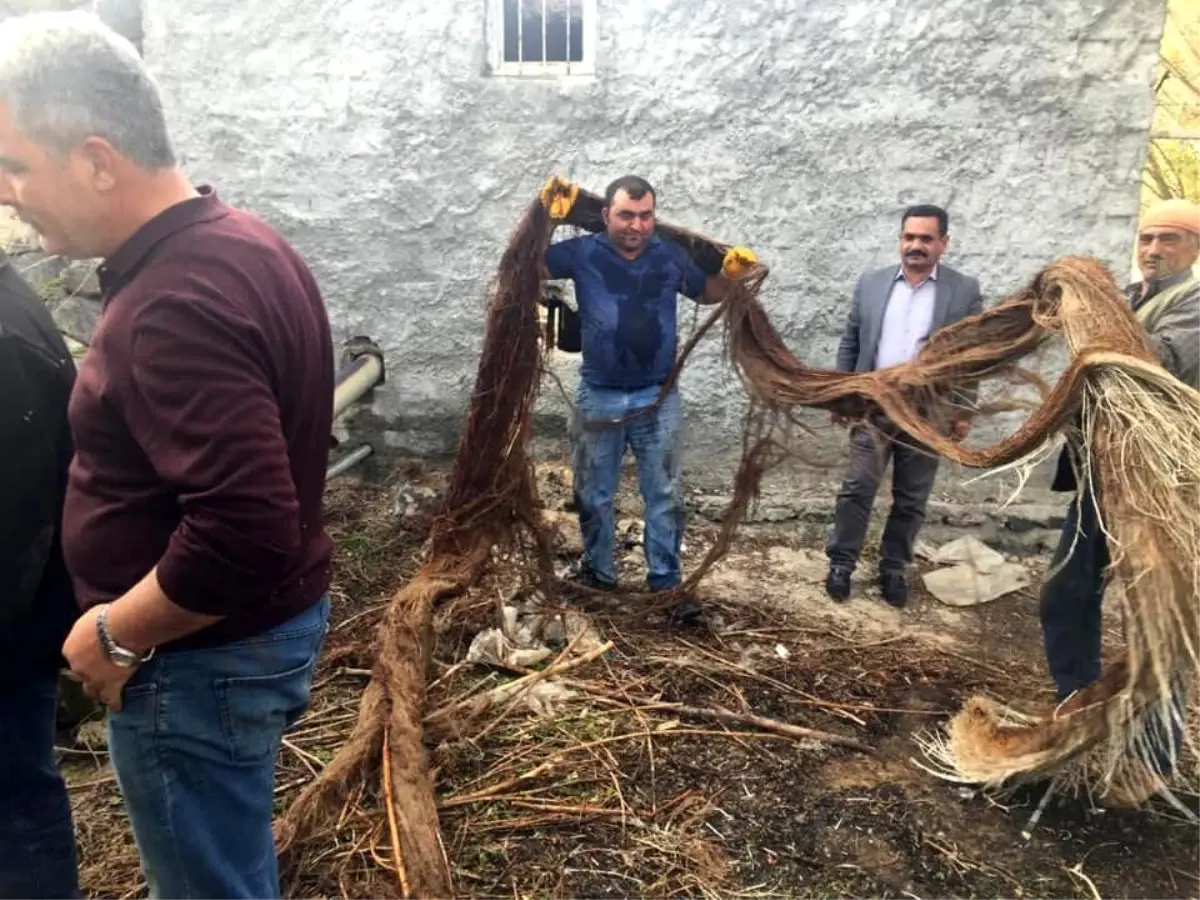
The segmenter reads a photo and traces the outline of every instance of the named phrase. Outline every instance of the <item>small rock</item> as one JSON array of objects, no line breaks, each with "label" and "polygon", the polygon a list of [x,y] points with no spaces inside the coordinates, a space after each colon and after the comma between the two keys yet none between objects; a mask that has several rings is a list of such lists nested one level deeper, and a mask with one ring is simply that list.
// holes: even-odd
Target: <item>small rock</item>
[{"label": "small rock", "polygon": [[629,518],[621,520],[618,524],[616,530],[620,540],[624,547],[629,548],[640,546],[644,540],[644,521]]},{"label": "small rock", "polygon": [[984,514],[967,509],[950,509],[943,512],[941,519],[944,524],[958,528],[976,528],[982,526],[987,519]]},{"label": "small rock", "polygon": [[1012,507],[1001,513],[1006,530],[1018,533],[1022,533],[1038,529],[1061,529],[1065,521],[1065,510],[1063,506],[1044,504],[1028,504],[1017,507]]},{"label": "small rock", "polygon": [[553,649],[560,649],[566,645],[566,630],[561,618],[557,616],[545,623],[543,634],[543,640],[546,645]]},{"label": "small rock", "polygon": [[785,645],[777,643],[774,648],[775,653],[780,659],[787,660],[790,656],[790,652]]},{"label": "small rock", "polygon": [[437,492],[429,487],[402,482],[396,487],[392,505],[392,514],[402,520],[410,518],[420,513],[424,506],[432,502],[437,497]]}]

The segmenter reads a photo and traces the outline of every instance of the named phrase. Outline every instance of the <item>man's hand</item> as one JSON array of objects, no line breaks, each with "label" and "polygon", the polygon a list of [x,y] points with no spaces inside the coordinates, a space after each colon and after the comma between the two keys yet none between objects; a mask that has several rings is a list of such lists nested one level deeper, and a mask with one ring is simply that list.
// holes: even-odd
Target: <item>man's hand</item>
[{"label": "man's hand", "polygon": [[565,180],[556,175],[552,177],[544,184],[539,193],[539,200],[542,206],[547,209],[552,219],[561,221],[568,215],[579,193],[579,186]]},{"label": "man's hand", "polygon": [[757,257],[749,248],[739,246],[731,248],[724,256],[722,264],[722,275],[728,278],[738,278],[750,272],[757,263]]},{"label": "man's hand", "polygon": [[86,611],[76,622],[63,645],[62,652],[70,668],[70,676],[81,682],[85,693],[94,700],[102,702],[114,711],[119,711],[122,705],[121,697],[124,686],[135,671],[136,667],[124,668],[116,665],[109,660],[101,643],[97,628],[97,619],[103,607],[97,606]]},{"label": "man's hand", "polygon": [[969,435],[971,424],[970,419],[959,419],[951,423],[951,429],[950,436],[954,441],[959,442],[963,440]]}]

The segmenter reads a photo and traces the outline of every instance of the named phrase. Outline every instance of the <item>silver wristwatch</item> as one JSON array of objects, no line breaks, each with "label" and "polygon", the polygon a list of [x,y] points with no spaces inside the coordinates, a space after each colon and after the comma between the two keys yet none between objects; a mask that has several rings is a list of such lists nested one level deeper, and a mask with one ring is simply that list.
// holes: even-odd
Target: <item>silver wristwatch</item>
[{"label": "silver wristwatch", "polygon": [[100,642],[106,656],[114,665],[123,668],[132,668],[150,659],[154,653],[154,647],[144,654],[139,654],[121,646],[114,641],[107,627],[108,606],[106,604],[101,610],[96,620],[97,630]]}]

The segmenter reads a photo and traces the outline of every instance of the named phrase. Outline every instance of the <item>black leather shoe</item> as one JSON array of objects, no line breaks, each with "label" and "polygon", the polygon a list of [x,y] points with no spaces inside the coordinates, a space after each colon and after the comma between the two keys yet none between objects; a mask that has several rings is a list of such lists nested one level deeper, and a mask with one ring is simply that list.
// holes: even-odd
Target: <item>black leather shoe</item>
[{"label": "black leather shoe", "polygon": [[825,583],[826,594],[836,601],[843,602],[849,598],[851,587],[851,570],[843,567],[835,566],[830,568]]},{"label": "black leather shoe", "polygon": [[907,577],[901,572],[881,572],[879,578],[879,583],[883,599],[890,605],[898,609],[902,609],[906,606],[909,596],[909,586]]}]

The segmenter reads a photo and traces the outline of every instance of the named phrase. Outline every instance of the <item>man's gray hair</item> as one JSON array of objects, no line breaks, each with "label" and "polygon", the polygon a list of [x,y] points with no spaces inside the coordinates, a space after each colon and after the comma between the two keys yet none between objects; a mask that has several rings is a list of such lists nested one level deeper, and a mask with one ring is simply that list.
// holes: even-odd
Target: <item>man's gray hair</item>
[{"label": "man's gray hair", "polygon": [[64,154],[92,135],[107,140],[117,151],[143,169],[154,170],[175,165],[176,159],[167,128],[159,87],[131,43],[106,26],[96,15],[85,11],[32,13],[0,22],[0,102],[6,104],[17,128],[35,142]]}]

